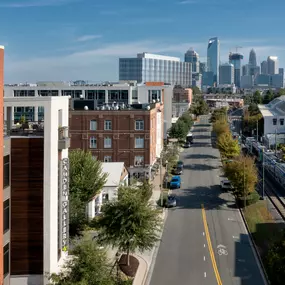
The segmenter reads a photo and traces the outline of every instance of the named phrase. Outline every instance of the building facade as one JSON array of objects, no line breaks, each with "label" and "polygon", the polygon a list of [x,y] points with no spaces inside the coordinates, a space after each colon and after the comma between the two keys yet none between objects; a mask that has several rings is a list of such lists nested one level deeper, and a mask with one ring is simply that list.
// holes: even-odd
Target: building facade
[{"label": "building facade", "polygon": [[192,84],[192,68],[191,63],[185,62],[181,62],[179,58],[160,55],[151,54],[147,53],[137,54],[137,58],[119,58],[119,80],[126,80],[124,81],[134,80],[139,83],[152,82],[163,82],[169,84],[180,85],[186,87],[190,87]]},{"label": "building facade", "polygon": [[[138,103],[153,103],[153,101],[160,101],[164,102],[164,135],[166,139],[167,131],[171,126],[172,108],[173,85],[165,85],[164,82],[147,82],[144,84],[138,84],[135,82],[123,82],[116,84],[99,84],[71,85],[70,84],[54,82],[46,83],[41,82],[41,83],[30,85],[13,85],[5,86],[4,94],[6,98],[32,96],[36,98],[40,97],[55,96],[68,96],[75,100],[88,100],[93,104],[93,109],[110,106],[115,102],[121,105],[128,105]],[[21,120],[22,117],[29,121],[41,121],[44,119],[43,108],[25,107],[16,107],[12,110],[15,123]]]},{"label": "building facade", "polygon": [[189,109],[192,103],[192,101],[193,93],[191,88],[186,88],[178,87],[179,86],[175,87],[173,91],[172,110],[172,117],[175,118],[179,117]]},{"label": "building facade", "polygon": [[222,84],[234,84],[234,68],[233,64],[226,63],[221,65],[220,64],[219,71],[219,83]]},{"label": "building facade", "polygon": [[241,74],[242,63],[243,55],[239,53],[230,53],[229,56],[229,63],[233,64],[234,68],[234,82],[236,86],[240,88],[240,84]]},{"label": "building facade", "polygon": [[184,61],[187,62],[191,63],[192,67],[192,73],[199,73],[200,71],[200,65],[199,58],[199,54],[191,48],[186,52],[184,57]]},{"label": "building facade", "polygon": [[276,56],[268,56],[267,61],[267,71],[269,75],[279,74],[277,73],[279,72],[278,65],[278,57]]},{"label": "building facade", "polygon": [[[0,282],[5,285],[9,285],[10,263],[10,223],[9,219],[10,215],[10,202],[9,198],[10,194],[9,184],[9,170],[7,174],[7,169],[9,169],[9,153],[8,144],[4,139],[3,132],[4,128],[3,119],[3,97],[4,75],[4,46],[0,46],[0,132],[0,155],[1,159],[0,168],[0,185],[3,185],[3,190],[0,194],[0,228],[3,230],[0,236]],[[8,168],[4,166],[7,161]],[[5,148],[7,144],[6,151]]]},{"label": "building facade", "polygon": [[220,42],[218,38],[216,37],[209,39],[208,43],[207,52],[207,71],[212,72],[214,77],[213,80],[216,85],[220,84],[219,83],[219,72],[220,52]]},{"label": "building facade", "polygon": [[93,156],[99,160],[105,162],[123,162],[128,169],[131,177],[144,178],[149,178],[152,174],[152,169],[156,160],[160,156],[163,146],[163,131],[164,109],[164,104],[160,103],[142,104],[135,104],[127,106],[121,106],[115,105],[107,109],[93,110],[86,99],[83,105],[77,106],[74,100],[74,110],[70,110],[70,122],[71,144],[71,149],[82,149],[87,151],[91,151]]},{"label": "building facade", "polygon": [[[44,285],[49,284],[48,274],[59,272],[66,259],[68,252],[68,180],[69,176],[68,149],[69,145],[68,128],[68,98],[64,97],[58,98],[51,97],[41,98],[27,97],[25,98],[5,98],[4,106],[6,118],[6,131],[10,138],[10,163],[11,181],[10,186],[11,190],[10,199],[11,210],[10,221],[11,226],[10,233],[10,285]],[[44,107],[45,117],[44,123],[24,123],[15,126],[11,111],[15,107]],[[8,160],[4,160],[7,168]],[[7,202],[5,209],[9,206]]]},{"label": "building facade", "polygon": [[244,75],[242,76],[241,77],[241,88],[252,88],[254,85],[254,76],[252,75]]},{"label": "building facade", "polygon": [[268,74],[268,65],[267,61],[262,61],[261,64],[261,74]]}]

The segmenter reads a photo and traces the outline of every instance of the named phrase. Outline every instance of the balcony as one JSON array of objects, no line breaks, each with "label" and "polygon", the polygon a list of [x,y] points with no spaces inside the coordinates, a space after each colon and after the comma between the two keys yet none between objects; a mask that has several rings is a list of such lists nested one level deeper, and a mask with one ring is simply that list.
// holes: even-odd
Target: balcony
[{"label": "balcony", "polygon": [[21,123],[23,124],[18,123],[10,128],[10,130],[7,126],[6,122],[4,122],[4,135],[11,136],[44,136],[44,127],[43,123],[33,122],[25,123]]},{"label": "balcony", "polygon": [[58,149],[61,150],[66,149],[70,147],[70,140],[68,127],[59,127],[58,132]]}]

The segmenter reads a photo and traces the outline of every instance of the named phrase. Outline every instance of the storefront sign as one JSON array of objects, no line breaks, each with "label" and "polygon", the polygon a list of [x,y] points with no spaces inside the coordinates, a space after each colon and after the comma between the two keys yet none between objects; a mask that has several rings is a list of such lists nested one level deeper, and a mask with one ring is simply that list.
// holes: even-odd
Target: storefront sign
[{"label": "storefront sign", "polygon": [[69,162],[68,158],[66,158],[62,160],[61,175],[61,205],[62,203],[61,212],[61,224],[62,222],[61,233],[62,237],[61,239],[62,249],[65,251],[67,249],[69,238],[69,218],[68,220],[69,214],[69,204],[68,200],[69,190]]}]

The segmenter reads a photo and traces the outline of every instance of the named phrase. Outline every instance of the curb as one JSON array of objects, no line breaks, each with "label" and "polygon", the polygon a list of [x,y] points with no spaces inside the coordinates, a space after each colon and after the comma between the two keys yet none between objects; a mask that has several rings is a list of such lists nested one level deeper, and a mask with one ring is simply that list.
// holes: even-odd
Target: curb
[{"label": "curb", "polygon": [[[133,254],[134,257],[138,259],[139,263],[139,266],[135,277],[132,283],[134,285],[140,285],[144,284],[146,279],[148,270],[147,271],[148,265],[145,259],[142,257],[138,255]],[[138,272],[143,265],[141,264],[144,263],[145,271],[143,275],[142,281],[139,274],[138,273]]]},{"label": "curb", "polygon": [[242,210],[238,207],[240,214],[242,218],[247,231],[250,238],[251,239],[249,239],[254,250],[255,255],[257,258],[261,267],[264,279],[266,280],[263,280],[267,282],[265,283],[269,285],[271,284],[270,282],[267,274],[263,263],[261,257],[259,253],[256,245],[252,235],[249,229],[247,222],[245,218]]}]

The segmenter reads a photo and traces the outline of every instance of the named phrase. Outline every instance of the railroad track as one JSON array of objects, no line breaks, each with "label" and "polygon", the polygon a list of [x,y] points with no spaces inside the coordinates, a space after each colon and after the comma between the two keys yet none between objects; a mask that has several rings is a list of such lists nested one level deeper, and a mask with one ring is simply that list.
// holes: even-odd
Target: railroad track
[{"label": "railroad track", "polygon": [[[282,198],[279,197],[279,193],[273,189],[275,188],[271,182],[266,179],[264,181],[265,185],[264,186],[264,191],[266,195],[269,199],[277,211],[284,221],[285,221],[285,203]],[[258,184],[259,192],[262,192],[262,180],[260,180]],[[262,171],[257,166],[259,177],[260,178],[262,179]]]}]

